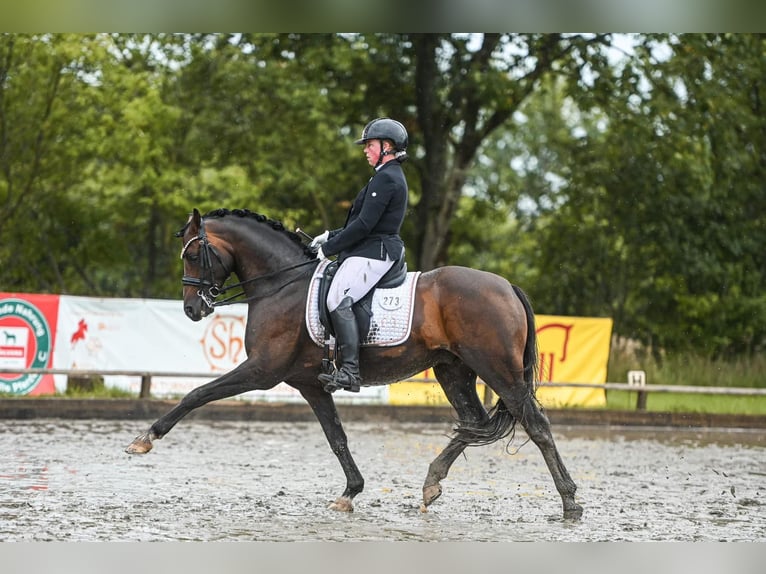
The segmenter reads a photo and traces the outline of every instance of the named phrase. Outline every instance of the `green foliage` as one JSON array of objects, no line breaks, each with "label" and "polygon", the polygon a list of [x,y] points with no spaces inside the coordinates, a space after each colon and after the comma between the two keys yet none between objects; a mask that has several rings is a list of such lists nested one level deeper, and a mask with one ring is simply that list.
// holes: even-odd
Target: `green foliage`
[{"label": "green foliage", "polygon": [[89,398],[104,399],[136,399],[136,394],[130,391],[116,387],[108,386],[103,386],[93,390],[83,390],[67,388],[65,392],[57,392],[52,396],[62,398],[72,398],[85,399]]},{"label": "green foliage", "polygon": [[[766,388],[766,381],[763,374],[766,370],[766,358],[762,355],[754,357],[740,357],[728,360],[704,358],[689,352],[669,352],[659,362],[644,349],[632,342],[628,345],[613,344],[610,354],[607,377],[608,382],[627,382],[627,372],[631,370],[642,370],[646,372],[647,385],[720,387],[727,388]],[[647,392],[646,407],[648,411],[665,412],[684,412],[759,415],[766,415],[766,396],[740,396],[732,395]],[[608,390],[606,394],[608,409],[632,410],[636,408],[637,392]]]},{"label": "green foliage", "polygon": [[245,207],[314,233],[342,225],[349,203],[371,173],[359,149],[351,143],[369,118],[386,114],[402,120],[410,132],[410,213],[403,230],[411,267],[426,270],[446,262],[468,265],[499,272],[528,290],[539,313],[613,316],[617,334],[642,342],[656,360],[682,350],[721,361],[762,354],[766,337],[766,192],[766,116],[762,104],[766,63],[763,36],[746,34],[631,35],[631,46],[615,58],[615,36],[604,34],[4,34],[0,37],[0,290],[134,297],[177,297],[180,290],[177,231],[193,208]]},{"label": "green foliage", "polygon": [[[763,38],[749,36],[647,37],[636,48],[636,56],[597,74],[585,87],[566,79],[547,83],[523,110],[527,128],[523,133],[507,132],[508,148],[521,150],[516,157],[521,189],[535,204],[528,212],[528,233],[535,233],[536,247],[525,256],[530,266],[538,268],[538,281],[527,288],[538,302],[538,313],[613,316],[617,333],[643,342],[660,358],[660,350],[687,350],[713,358],[761,353],[766,335],[764,280],[766,233],[763,186],[766,133],[759,94],[765,71]],[[666,47],[661,58],[657,47]]]}]

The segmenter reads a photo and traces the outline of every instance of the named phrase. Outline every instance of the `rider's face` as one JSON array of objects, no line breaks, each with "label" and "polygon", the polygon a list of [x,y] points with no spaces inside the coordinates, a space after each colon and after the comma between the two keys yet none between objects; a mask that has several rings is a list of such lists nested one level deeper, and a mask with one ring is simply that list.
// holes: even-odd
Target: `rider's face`
[{"label": "rider's face", "polygon": [[376,166],[380,157],[382,149],[385,150],[389,145],[379,140],[370,140],[364,143],[364,153],[367,158],[369,165]]}]

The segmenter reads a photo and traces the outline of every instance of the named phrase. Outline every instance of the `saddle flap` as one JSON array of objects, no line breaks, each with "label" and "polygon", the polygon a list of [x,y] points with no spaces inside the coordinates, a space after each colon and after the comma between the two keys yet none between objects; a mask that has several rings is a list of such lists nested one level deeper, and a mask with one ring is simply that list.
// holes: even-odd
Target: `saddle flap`
[{"label": "saddle flap", "polygon": [[[334,330],[329,316],[329,312],[326,303],[330,285],[339,266],[338,261],[330,261],[324,268],[321,274],[321,278],[319,281],[319,296],[318,301],[320,302],[318,311],[320,324],[324,327],[326,332],[334,336]],[[319,273],[319,269],[316,271]]]}]

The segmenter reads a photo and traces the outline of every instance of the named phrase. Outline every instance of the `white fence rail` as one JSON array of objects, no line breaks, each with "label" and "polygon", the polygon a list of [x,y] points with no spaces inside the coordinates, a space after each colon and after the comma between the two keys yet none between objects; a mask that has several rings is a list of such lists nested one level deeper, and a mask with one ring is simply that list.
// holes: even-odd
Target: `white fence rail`
[{"label": "white fence rail", "polygon": [[[689,385],[646,385],[638,386],[634,384],[609,382],[601,384],[597,383],[557,382],[540,382],[541,387],[593,388],[609,390],[627,391],[637,393],[637,410],[644,410],[646,406],[646,393],[671,393],[740,396],[766,396],[766,388],[728,387],[697,386]],[[112,376],[118,376],[141,377],[140,398],[149,398],[151,394],[152,377],[195,378],[213,380],[217,376],[209,373],[169,372],[134,370],[103,370],[95,369],[83,370],[44,368],[13,369],[1,368],[0,374],[28,374],[51,375],[65,375],[69,378],[82,378]],[[435,383],[437,379],[406,379],[410,382],[416,382]]]}]

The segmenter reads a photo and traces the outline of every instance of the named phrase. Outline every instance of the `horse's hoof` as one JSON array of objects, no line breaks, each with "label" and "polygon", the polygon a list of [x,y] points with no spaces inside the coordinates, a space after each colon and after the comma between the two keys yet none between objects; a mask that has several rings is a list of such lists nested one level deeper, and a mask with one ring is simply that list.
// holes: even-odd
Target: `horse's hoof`
[{"label": "horse's hoof", "polygon": [[352,499],[345,496],[341,496],[328,506],[329,509],[341,512],[353,512],[354,508]]},{"label": "horse's hoof", "polygon": [[150,438],[147,433],[137,436],[132,443],[126,447],[125,452],[129,454],[144,454],[150,451],[153,446]]},{"label": "horse's hoof", "polygon": [[441,485],[437,483],[437,484],[426,486],[423,487],[423,504],[421,510],[427,507],[435,501],[442,493],[442,489]]},{"label": "horse's hoof", "polygon": [[571,520],[578,520],[582,517],[583,511],[583,507],[580,505],[575,503],[568,508],[565,508],[564,513],[564,519]]}]

